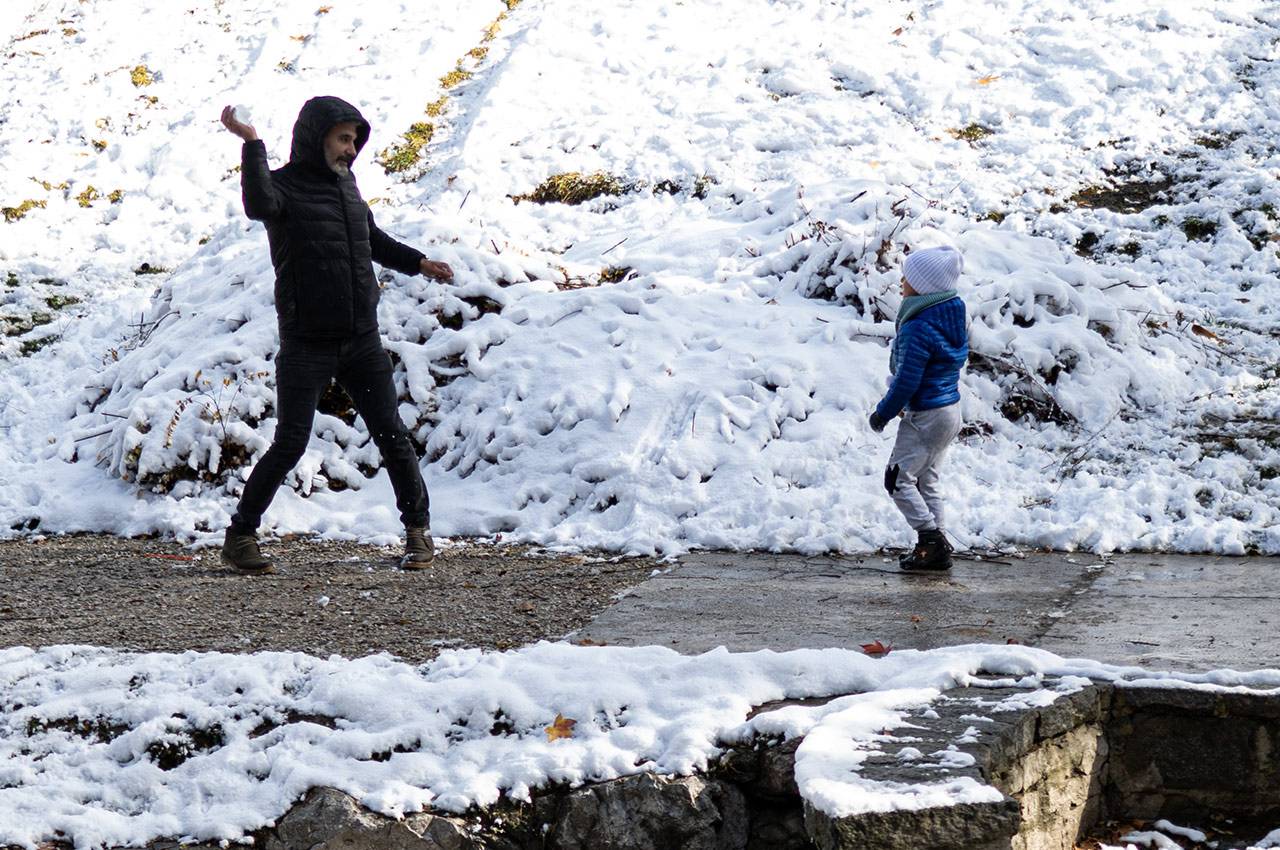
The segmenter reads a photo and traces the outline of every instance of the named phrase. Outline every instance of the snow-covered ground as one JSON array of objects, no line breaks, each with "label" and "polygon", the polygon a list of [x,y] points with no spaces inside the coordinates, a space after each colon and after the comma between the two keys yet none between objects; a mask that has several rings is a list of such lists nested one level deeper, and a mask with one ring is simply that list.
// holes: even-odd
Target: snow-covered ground
[{"label": "snow-covered ground", "polygon": [[[903,725],[906,711],[927,706],[945,688],[975,684],[991,689],[984,714],[1047,704],[1093,679],[1126,684],[1280,693],[1280,671],[1175,676],[1063,658],[1028,647],[967,646],[927,651],[896,651],[878,659],[839,649],[734,654],[721,650],[690,658],[664,648],[587,647],[542,643],[511,652],[449,651],[420,668],[381,655],[353,661],[285,653],[136,655],[86,647],[0,650],[0,842],[30,847],[59,830],[80,848],[144,843],[159,836],[200,840],[235,839],[280,817],[309,787],[336,786],[375,810],[393,816],[429,809],[457,812],[507,796],[520,800],[547,783],[577,784],[645,771],[687,773],[706,766],[727,744],[763,737],[806,737],[796,752],[796,778],[802,796],[831,815],[1000,799],[999,791],[969,779],[907,785],[862,780],[859,766]],[[815,708],[793,705],[747,717],[752,707],[776,699],[847,694]],[[567,738],[547,734],[558,715],[577,721]],[[956,753],[923,754],[934,761]]]},{"label": "snow-covered ground", "polygon": [[[423,445],[436,534],[489,534],[559,546],[669,553],[710,546],[849,551],[903,542],[907,530],[877,483],[892,437],[870,433],[864,419],[884,388],[901,258],[907,248],[949,242],[964,251],[974,359],[962,382],[967,430],[948,461],[953,537],[965,544],[1280,553],[1279,347],[1274,305],[1280,295],[1277,64],[1280,12],[1263,0],[1160,2],[828,2],[824,0],[588,3],[582,0],[376,4],[233,0],[189,8],[156,0],[10,0],[0,119],[0,204],[44,203],[0,226],[0,400],[0,534],[94,530],[212,539],[224,526],[248,467],[272,434],[275,331],[265,233],[239,210],[238,144],[215,120],[223,103],[245,103],[278,162],[302,100],[323,92],[357,102],[375,127],[356,173],[382,227],[457,268],[454,286],[386,273],[380,320],[397,364],[403,415]],[[319,416],[312,447],[265,519],[269,530],[386,541],[399,532],[388,483],[362,425],[338,408]],[[515,201],[554,173],[607,171],[632,191],[575,205]],[[435,130],[420,162],[390,175],[374,160],[417,121]],[[1128,186],[1102,207],[1093,189]]]},{"label": "snow-covered ground", "polygon": [[[864,420],[884,388],[900,264],[906,249],[949,242],[964,251],[974,359],[963,380],[966,433],[951,455],[952,536],[964,544],[1280,553],[1280,341],[1276,329],[1280,12],[1267,0],[918,2],[547,0],[356,4],[343,0],[223,0],[191,6],[152,0],[5,0],[0,9],[5,56],[0,126],[0,535],[97,530],[215,540],[272,428],[275,330],[265,233],[240,213],[237,142],[216,123],[222,104],[245,103],[277,163],[303,99],[333,93],[361,106],[375,131],[355,171],[382,227],[457,269],[453,286],[386,273],[381,316],[408,422],[424,451],[436,534],[494,534],[556,546],[675,553],[697,546],[856,551],[903,541],[907,530],[878,485],[890,438],[869,433]],[[309,785],[337,785],[381,812],[456,809],[553,782],[698,768],[734,735],[807,734],[797,765],[802,793],[831,813],[991,794],[982,787],[916,789],[888,800],[856,780],[862,745],[941,690],[984,670],[1033,687],[1046,675],[1167,682],[1171,677],[1063,659],[1025,647],[968,647],[871,659],[843,650],[682,657],[666,650],[540,645],[508,653],[452,652],[419,669],[384,656],[352,661],[291,655],[131,655],[87,647],[0,651],[0,841],[31,845],[61,829],[83,847],[169,836],[233,838],[276,817]],[[312,447],[267,516],[268,530],[387,541],[399,533],[388,484],[364,429],[336,404],[318,418]],[[576,205],[516,201],[553,174],[610,173],[625,192]],[[420,162],[389,174],[377,163],[417,121],[434,125]],[[775,698],[858,692],[823,707],[745,717],[750,707]],[[1190,686],[1280,688],[1271,672],[1178,677]],[[197,753],[167,772],[145,754],[188,744]],[[580,719],[573,738],[550,742],[541,731],[559,713]],[[72,718],[102,723],[102,742],[71,733]],[[307,715],[343,717],[335,727],[282,721]],[[203,750],[191,732],[217,728],[222,743]],[[418,741],[417,751],[373,761],[368,756]],[[500,712],[513,734],[459,733],[490,729]]]}]

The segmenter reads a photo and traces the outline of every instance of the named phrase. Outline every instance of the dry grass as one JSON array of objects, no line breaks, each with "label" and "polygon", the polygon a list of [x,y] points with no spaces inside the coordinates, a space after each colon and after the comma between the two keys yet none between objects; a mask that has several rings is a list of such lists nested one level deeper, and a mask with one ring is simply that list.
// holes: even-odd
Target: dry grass
[{"label": "dry grass", "polygon": [[6,222],[14,222],[19,220],[25,216],[30,210],[38,208],[46,208],[47,202],[43,200],[28,199],[23,201],[18,205],[14,207],[6,207],[0,208],[0,214],[2,214]]},{"label": "dry grass", "polygon": [[620,196],[634,187],[608,172],[599,171],[585,175],[580,172],[569,172],[550,176],[541,184],[529,193],[513,196],[514,202],[529,201],[542,204],[549,203],[579,204],[603,196]]}]

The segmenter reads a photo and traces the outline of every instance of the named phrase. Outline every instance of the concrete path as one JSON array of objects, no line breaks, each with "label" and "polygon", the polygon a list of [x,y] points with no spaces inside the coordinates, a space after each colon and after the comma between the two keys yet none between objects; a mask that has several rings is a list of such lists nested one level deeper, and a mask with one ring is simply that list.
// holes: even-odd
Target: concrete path
[{"label": "concrete path", "polygon": [[584,628],[576,638],[626,645],[662,644],[690,654],[723,645],[733,650],[853,647],[878,639],[897,648],[924,648],[970,643],[1019,643],[1041,647],[1061,655],[1160,669],[1195,670],[1280,668],[1280,559],[1161,555],[1127,555],[1104,559],[1092,555],[1051,553],[998,560],[958,560],[949,575],[921,575],[900,573],[895,559],[880,556],[814,557],[760,553],[697,553],[640,585]]}]

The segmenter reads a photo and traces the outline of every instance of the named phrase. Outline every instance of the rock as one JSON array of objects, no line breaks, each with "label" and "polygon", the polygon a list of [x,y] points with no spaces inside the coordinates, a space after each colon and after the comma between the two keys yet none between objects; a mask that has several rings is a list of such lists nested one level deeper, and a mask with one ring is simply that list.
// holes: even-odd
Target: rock
[{"label": "rock", "polygon": [[744,799],[740,791],[730,785],[696,776],[675,778],[643,774],[578,789],[566,795],[552,830],[552,845],[563,850],[726,850],[743,850],[747,842],[747,819]]},{"label": "rock", "polygon": [[1019,806],[1015,800],[1006,799],[997,803],[964,804],[918,810],[875,812],[840,818],[831,816],[805,804],[805,824],[817,850],[1009,850],[1020,823]]},{"label": "rock", "polygon": [[411,815],[402,820],[395,820],[363,809],[351,796],[331,788],[314,789],[282,818],[264,843],[267,850],[474,850],[478,847],[460,822],[448,818],[425,814]]}]

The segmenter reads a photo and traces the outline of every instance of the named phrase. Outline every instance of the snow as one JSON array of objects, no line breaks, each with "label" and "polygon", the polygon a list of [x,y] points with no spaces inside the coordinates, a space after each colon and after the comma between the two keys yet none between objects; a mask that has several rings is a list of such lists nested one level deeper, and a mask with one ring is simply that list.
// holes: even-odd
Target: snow
[{"label": "snow", "polygon": [[[944,242],[963,250],[974,359],[961,382],[968,431],[949,457],[950,535],[965,545],[1280,553],[1280,451],[1265,424],[1280,412],[1273,310],[1277,295],[1275,106],[1276,8],[1260,0],[1061,4],[1019,0],[980,10],[967,3],[670,3],[521,2],[439,2],[320,12],[314,2],[238,0],[191,10],[156,0],[6,5],[10,39],[0,200],[46,202],[0,228],[3,316],[53,319],[0,341],[0,534],[95,530],[212,541],[225,525],[252,459],[265,450],[274,426],[272,273],[261,228],[241,216],[235,142],[216,122],[223,103],[243,105],[278,163],[301,100],[320,91],[347,97],[369,116],[374,134],[355,170],[383,228],[457,269],[454,286],[387,273],[380,316],[408,423],[424,451],[437,535],[497,535],[559,547],[676,554],[698,546],[851,552],[900,542],[908,531],[877,484],[890,443],[863,424],[883,388],[903,251]],[[311,447],[266,517],[267,531],[386,542],[399,532],[388,483],[363,424],[321,414]],[[606,170],[640,189],[576,206],[512,201],[555,172]],[[404,175],[386,175],[374,159],[442,96],[447,98],[423,163]],[[1168,197],[1135,212],[1078,206],[1068,198],[1099,183],[1168,180]],[[474,76],[448,89],[439,79],[457,66]],[[598,282],[607,267],[632,269],[620,284]],[[951,134],[977,125],[992,132],[970,142]],[[55,311],[42,302],[61,294],[82,301]],[[135,86],[139,65],[154,81]]]},{"label": "snow", "polygon": [[[331,92],[360,105],[374,132],[355,170],[382,228],[455,267],[452,285],[385,272],[380,318],[406,421],[423,452],[436,536],[487,535],[551,546],[676,555],[695,547],[856,552],[901,542],[908,532],[878,483],[890,443],[863,424],[883,389],[905,251],[945,243],[964,251],[973,361],[961,380],[967,432],[949,456],[950,536],[968,546],[1280,553],[1280,377],[1277,137],[1280,15],[1266,0],[1002,3],[709,0],[698,3],[454,0],[355,7],[298,0],[229,0],[192,9],[159,0],[9,0],[0,6],[6,94],[0,94],[0,205],[13,209],[0,233],[0,535],[97,531],[216,541],[273,429],[275,326],[265,234],[240,211],[237,144],[216,121],[225,103],[252,119],[277,164],[304,99]],[[1177,675],[1064,659],[1026,647],[961,647],[872,658],[840,649],[683,657],[664,649],[538,645],[502,654],[452,649],[420,668],[389,658],[134,654],[84,647],[0,650],[0,841],[30,847],[61,829],[81,848],[170,837],[233,839],[278,817],[308,786],[334,784],[385,814],[468,806],[643,770],[682,774],[705,766],[728,742],[803,735],[796,776],[805,799],[831,815],[992,799],[995,790],[961,777],[902,787],[864,781],[858,767],[903,721],[953,685],[988,688],[988,714],[1049,704],[1091,677],[1136,686],[1280,692],[1277,671]],[[266,531],[388,543],[400,534],[389,485],[363,423],[324,413],[309,450],[266,516]],[[634,189],[576,206],[515,201],[554,173],[602,170]],[[436,125],[421,163],[401,175],[384,173],[377,156],[423,119]],[[155,760],[217,727],[223,741],[164,771]],[[782,708],[745,719],[752,706],[785,697],[834,696],[825,706]],[[1128,185],[1115,211],[1074,200],[1082,189]],[[905,750],[912,762],[962,768],[962,752]],[[541,731],[559,713],[579,720],[573,738],[549,743]],[[71,718],[104,722],[101,741],[65,729]],[[440,79],[457,68],[473,75],[454,87]]]},{"label": "snow", "polygon": [[[220,654],[134,654],[84,646],[0,649],[0,842],[32,847],[60,829],[77,848],[144,843],[159,836],[200,841],[235,839],[280,817],[310,786],[336,786],[374,810],[394,817],[428,808],[456,813],[506,796],[520,801],[547,784],[575,785],[641,772],[684,774],[703,769],[732,743],[805,736],[796,753],[796,779],[803,798],[832,815],[1001,799],[999,792],[970,778],[945,776],[918,784],[875,782],[860,775],[860,765],[885,742],[913,740],[909,734],[895,737],[909,711],[926,710],[944,689],[985,682],[994,696],[1014,685],[1056,697],[1078,689],[1087,676],[1128,686],[1142,682],[1280,694],[1280,672],[1178,674],[1115,667],[1021,647],[971,645],[926,651],[897,651],[879,659],[842,649],[731,653],[722,648],[693,657],[660,647],[591,647],[544,642],[512,651],[446,650],[436,660],[417,667],[385,655],[322,659],[298,653]],[[780,699],[835,696],[824,705],[779,707],[746,719],[753,706]],[[965,767],[972,758],[952,748],[916,758],[938,768]],[[577,721],[570,738],[550,741],[544,730],[559,714]],[[980,672],[1009,676],[996,688]]]}]

